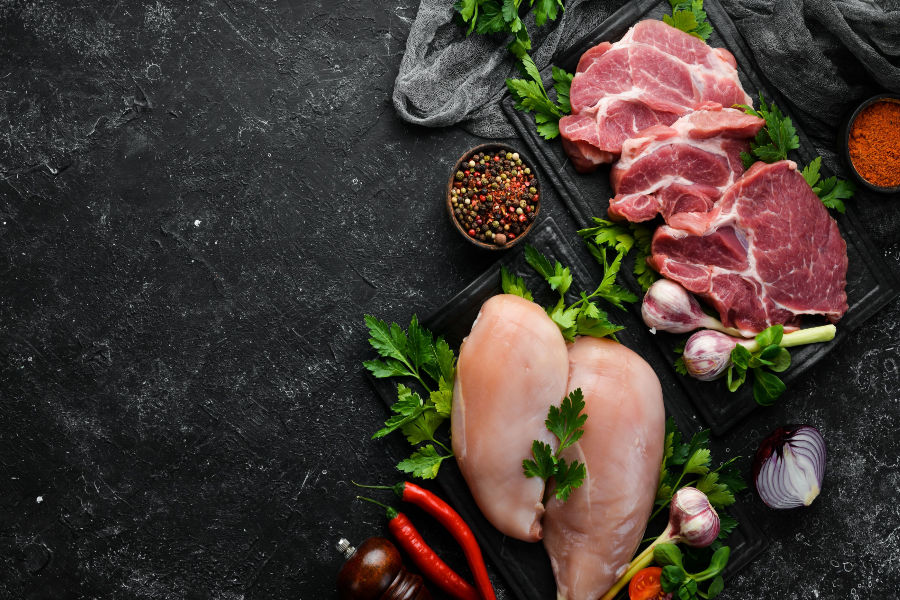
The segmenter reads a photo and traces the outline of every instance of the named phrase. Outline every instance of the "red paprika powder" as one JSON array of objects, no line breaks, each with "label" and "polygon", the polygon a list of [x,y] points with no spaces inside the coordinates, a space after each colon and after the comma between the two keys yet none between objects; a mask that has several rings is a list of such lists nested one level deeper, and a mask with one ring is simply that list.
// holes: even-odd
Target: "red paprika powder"
[{"label": "red paprika powder", "polygon": [[850,157],[854,167],[861,177],[874,185],[881,187],[892,187],[900,185],[900,101],[888,98],[874,102],[858,114],[851,127],[848,143]]}]

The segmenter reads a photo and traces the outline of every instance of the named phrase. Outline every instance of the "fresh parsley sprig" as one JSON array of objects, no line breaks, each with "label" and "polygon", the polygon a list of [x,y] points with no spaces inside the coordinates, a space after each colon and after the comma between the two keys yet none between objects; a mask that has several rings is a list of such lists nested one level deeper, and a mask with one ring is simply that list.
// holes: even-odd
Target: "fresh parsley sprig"
[{"label": "fresh parsley sprig", "polygon": [[783,335],[783,325],[776,324],[759,333],[755,339],[759,349],[751,353],[743,344],[737,344],[730,355],[732,363],[727,372],[727,383],[729,391],[734,392],[746,381],[748,372],[752,372],[754,378],[753,385],[753,395],[756,402],[763,406],[771,406],[787,387],[776,374],[785,371],[791,365],[791,356],[789,351],[780,345]]},{"label": "fresh parsley sprig", "polygon": [[659,278],[658,274],[649,267],[646,260],[651,254],[652,229],[638,223],[614,223],[607,220],[593,217],[594,227],[578,230],[579,234],[586,243],[593,256],[597,259],[600,264],[605,266],[605,252],[601,254],[597,251],[604,247],[612,249],[623,259],[633,248],[636,252],[633,272],[639,285],[645,291]]},{"label": "fresh parsley sprig", "polygon": [[[736,494],[747,488],[735,464],[739,457],[731,458],[713,469],[709,444],[710,434],[709,430],[702,430],[691,437],[690,441],[685,442],[672,417],[666,419],[666,433],[663,458],[660,470],[660,478],[655,503],[657,508],[651,516],[651,520],[670,504],[675,492],[686,486],[695,487],[706,494],[712,506],[717,509],[723,508],[734,504]],[[720,513],[720,540],[725,539],[736,526],[738,522],[728,514]]]},{"label": "fresh parsley sprig", "polygon": [[822,180],[820,175],[821,157],[816,157],[810,164],[803,168],[801,173],[814,192],[819,196],[824,205],[828,208],[837,210],[842,215],[845,211],[845,206],[843,200],[852,198],[856,190],[856,185],[852,182],[840,179],[834,176]]},{"label": "fresh parsley sprig", "polygon": [[392,415],[372,437],[377,439],[399,430],[405,435],[409,443],[417,447],[413,454],[398,464],[397,469],[427,480],[436,477],[442,461],[453,455],[452,451],[435,437],[436,431],[450,415],[457,356],[442,337],[435,338],[429,330],[421,326],[414,314],[406,331],[396,323],[389,324],[370,315],[365,315],[365,321],[371,335],[369,342],[382,358],[364,361],[364,365],[375,378],[401,377],[416,380],[426,397],[402,383],[397,384],[397,400],[391,407]]},{"label": "fresh parsley sprig", "polygon": [[748,114],[755,116],[764,120],[765,124],[750,143],[750,152],[741,152],[741,158],[745,169],[749,168],[756,160],[771,163],[787,159],[789,151],[799,148],[799,138],[791,119],[785,116],[774,103],[768,104],[760,91],[760,108],[756,109],[747,105],[737,105]]},{"label": "fresh parsley sprig", "polygon": [[551,69],[557,101],[552,100],[548,94],[536,65],[531,57],[524,51],[518,56],[525,79],[506,79],[506,85],[515,101],[515,108],[524,112],[534,112],[537,132],[545,139],[550,140],[559,136],[559,120],[571,111],[569,96],[571,85],[574,75],[554,66]]},{"label": "fresh parsley sprig", "polygon": [[706,42],[713,31],[713,29],[707,19],[707,15],[703,8],[703,0],[668,0],[673,12],[672,16],[664,15],[662,20],[667,24],[692,35]]},{"label": "fresh parsley sprig", "polygon": [[[697,573],[690,573],[684,568],[682,551],[674,544],[664,543],[656,546],[653,552],[654,561],[662,567],[660,582],[663,591],[669,593],[679,600],[692,600],[698,598],[706,599],[716,597],[724,588],[724,581],[721,575],[727,564],[730,556],[730,548],[726,546],[720,547],[713,553],[707,568]],[[712,579],[706,593],[699,589],[698,584]]]},{"label": "fresh parsley sprig", "polygon": [[[525,249],[526,262],[560,295],[555,305],[546,309],[547,314],[558,326],[564,338],[568,341],[573,341],[577,335],[585,335],[595,337],[611,336],[624,328],[609,321],[608,315],[592,300],[602,298],[608,301],[618,300],[621,306],[621,299],[627,299],[629,292],[616,286],[605,277],[599,286],[591,293],[581,292],[579,299],[570,305],[566,305],[566,295],[573,282],[573,277],[569,268],[556,261],[552,263],[533,246],[528,245]],[[518,295],[530,300],[534,300],[521,278],[510,274],[502,267],[501,272],[501,284],[504,292]]]},{"label": "fresh parsley sprig", "polygon": [[523,470],[526,477],[539,477],[546,481],[550,478],[554,479],[556,497],[565,502],[574,490],[582,485],[586,474],[585,465],[577,461],[567,462],[560,456],[563,451],[577,442],[584,434],[583,428],[588,416],[582,413],[586,405],[580,388],[570,393],[562,402],[559,408],[551,405],[545,424],[547,428],[558,439],[558,446],[555,452],[549,444],[535,439],[532,443],[532,459],[523,459]]},{"label": "fresh parsley sprig", "polygon": [[[774,103],[768,105],[760,92],[760,109],[756,110],[746,105],[737,105],[747,113],[765,120],[765,125],[751,142],[749,153],[742,151],[741,156],[745,169],[749,168],[757,159],[763,162],[772,163],[788,158],[788,152],[799,148],[799,138],[790,118],[785,116]],[[816,157],[811,163],[802,169],[801,174],[826,207],[844,214],[845,206],[843,201],[853,197],[856,187],[852,182],[840,179],[834,176],[822,180],[820,175],[821,157]]]}]

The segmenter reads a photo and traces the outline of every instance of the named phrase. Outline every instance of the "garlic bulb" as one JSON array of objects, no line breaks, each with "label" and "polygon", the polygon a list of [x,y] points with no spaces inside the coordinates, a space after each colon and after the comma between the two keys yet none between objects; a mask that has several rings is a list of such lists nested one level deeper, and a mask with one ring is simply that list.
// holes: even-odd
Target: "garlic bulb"
[{"label": "garlic bulb", "polygon": [[738,342],[737,339],[716,331],[708,330],[702,330],[692,335],[686,342],[683,354],[683,361],[686,369],[691,376],[702,381],[710,381],[722,376],[731,364],[731,353]]},{"label": "garlic bulb", "polygon": [[677,537],[690,546],[697,547],[704,547],[710,545],[718,536],[720,528],[720,520],[718,515],[703,492],[693,487],[684,487],[677,491],[671,502],[669,524],[673,531],[673,536]]},{"label": "garlic bulb", "polygon": [[673,333],[685,333],[700,328],[712,329],[736,335],[741,334],[735,329],[726,327],[718,320],[704,313],[696,299],[683,287],[679,284],[666,279],[659,279],[650,286],[643,300],[641,310],[643,320],[648,326],[657,330]]}]

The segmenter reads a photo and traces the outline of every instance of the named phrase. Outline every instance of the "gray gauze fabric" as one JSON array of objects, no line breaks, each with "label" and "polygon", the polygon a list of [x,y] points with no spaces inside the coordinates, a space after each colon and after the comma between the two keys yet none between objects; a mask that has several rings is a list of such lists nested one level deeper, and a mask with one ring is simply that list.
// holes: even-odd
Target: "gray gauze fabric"
[{"label": "gray gauze fabric", "polygon": [[[836,153],[836,137],[847,114],[860,100],[884,90],[900,93],[900,0],[720,0],[751,48],[764,75],[784,96],[831,171],[844,172]],[[466,35],[454,18],[452,0],[422,0],[400,67],[393,94],[394,105],[402,118],[411,123],[434,127],[458,125],[482,137],[507,137],[515,134],[498,105],[505,93],[504,80],[518,72],[501,36]],[[538,29],[532,21],[527,22],[535,48],[532,53],[539,68],[544,68],[625,3],[620,0],[571,0],[558,20]],[[858,199],[861,217],[882,247],[900,243],[900,202],[871,197]]]}]

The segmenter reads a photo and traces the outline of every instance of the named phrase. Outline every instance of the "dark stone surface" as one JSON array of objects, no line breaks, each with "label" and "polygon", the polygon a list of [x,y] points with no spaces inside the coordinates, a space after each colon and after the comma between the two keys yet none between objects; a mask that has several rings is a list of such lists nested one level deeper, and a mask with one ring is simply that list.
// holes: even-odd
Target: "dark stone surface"
[{"label": "dark stone surface", "polygon": [[[386,412],[364,378],[359,361],[370,356],[361,315],[366,312],[402,322],[435,309],[495,259],[468,246],[448,224],[439,200],[449,163],[477,140],[460,131],[415,129],[396,119],[388,97],[417,3],[200,1],[82,2],[79,7],[40,1],[0,0],[0,495],[0,598],[331,598],[341,560],[332,545],[341,534],[357,541],[385,531],[382,511],[355,501],[350,479],[395,481],[391,444],[368,439]],[[743,497],[773,541],[769,552],[729,585],[724,598],[864,598],[888,595],[900,586],[897,429],[900,425],[900,305],[896,301],[793,387],[779,407],[757,413],[719,446],[747,456],[767,430],[782,422],[814,422],[824,431],[830,450],[825,492],[809,510],[774,514],[748,493]],[[424,515],[412,509],[409,514],[452,564],[461,565],[450,541]],[[565,210],[548,195],[543,209],[563,227],[575,230]],[[900,260],[897,245],[881,247],[896,265]]]}]

